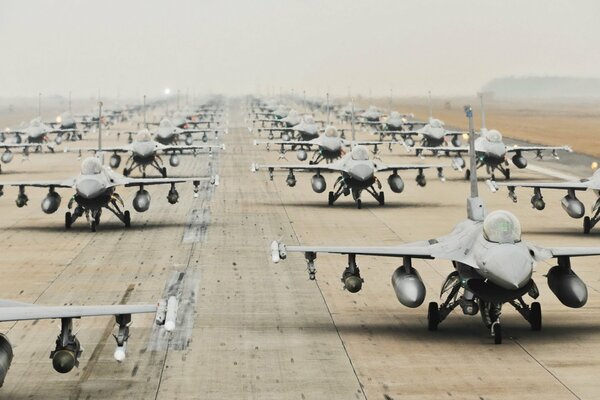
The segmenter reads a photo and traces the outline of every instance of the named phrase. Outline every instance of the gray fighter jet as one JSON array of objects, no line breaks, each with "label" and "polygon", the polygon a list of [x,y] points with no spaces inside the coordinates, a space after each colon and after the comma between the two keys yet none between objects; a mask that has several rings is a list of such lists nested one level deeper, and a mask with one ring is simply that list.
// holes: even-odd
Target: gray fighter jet
[{"label": "gray fighter jet", "polygon": [[[465,134],[465,132],[446,129],[442,120],[431,118],[420,128],[415,130],[411,130],[414,126],[423,124],[423,122],[406,120],[400,128],[387,125],[387,129],[374,131],[380,136],[381,141],[386,136],[391,137],[392,140],[397,141],[399,136],[405,142],[407,146],[411,147],[415,145],[415,137],[420,137],[420,145],[424,147],[437,147],[446,145],[449,136],[453,146],[460,146],[461,142],[460,138]],[[406,125],[409,129],[403,129]]]},{"label": "gray fighter jet", "polygon": [[[183,138],[186,145],[192,145],[194,140],[193,134],[198,133],[203,133],[202,142],[208,142],[208,133],[213,132],[216,138],[218,137],[219,129],[203,129],[193,128],[195,129],[182,128],[178,126],[171,120],[167,118],[163,118],[159,123],[148,123],[148,125],[158,125],[157,129],[152,132],[155,136],[157,141],[162,144],[167,145],[175,144],[179,143],[180,139]],[[132,135],[136,132],[128,132],[129,138],[129,142],[131,143],[133,139]]]},{"label": "gray fighter jet", "polygon": [[[312,116],[308,115],[300,119],[296,125],[288,126],[287,121],[285,127],[281,127],[257,128],[258,133],[264,131],[268,132],[268,136],[269,140],[273,140],[274,136],[274,132],[279,132],[281,139],[285,141],[295,138],[304,141],[308,141],[319,137],[320,128]],[[296,117],[294,117],[293,121],[297,121]]]},{"label": "gray fighter jet", "polygon": [[[454,269],[447,277],[442,287],[441,294],[445,299],[441,305],[432,301],[428,307],[428,330],[437,330],[439,324],[459,305],[464,315],[475,315],[479,313],[497,344],[502,342],[500,316],[503,304],[509,303],[530,323],[533,330],[540,330],[542,326],[541,306],[537,301],[528,306],[523,297],[528,295],[535,299],[539,295],[537,287],[532,278],[535,263],[556,258],[558,263],[547,272],[548,286],[564,305],[575,308],[581,307],[587,302],[587,287],[571,268],[571,257],[600,255],[600,248],[586,247],[558,247],[542,248],[522,240],[520,223],[512,213],[500,210],[487,214],[482,200],[478,195],[475,163],[477,154],[470,152],[470,161],[473,171],[471,178],[471,194],[467,201],[468,219],[459,223],[449,235],[434,239],[390,247],[380,246],[371,247],[333,246],[289,246],[276,242],[271,244],[272,258],[274,262],[284,259],[289,252],[300,252],[305,254],[310,279],[315,279],[316,273],[315,262],[318,252],[348,255],[348,265],[342,274],[343,287],[354,294],[362,289],[363,281],[357,263],[357,255],[394,257],[402,259],[402,265],[395,270],[391,280],[398,300],[407,307],[419,307],[425,299],[426,289],[413,263],[414,259],[443,259],[451,261]],[[469,125],[471,147],[474,148],[474,133],[471,107],[465,107]]]},{"label": "gray fighter jet", "polygon": [[51,143],[49,143],[49,136],[52,134],[56,134],[54,142],[56,144],[60,144],[62,140],[62,135],[66,133],[73,133],[78,131],[75,129],[68,129],[54,128],[42,122],[41,118],[38,117],[30,121],[29,125],[27,127],[20,129],[6,129],[1,136],[3,142],[6,135],[14,135],[16,144],[24,143],[46,144],[51,151],[54,149]]},{"label": "gray fighter jet", "polygon": [[332,126],[328,126],[325,130],[323,134],[313,139],[305,141],[293,141],[289,140],[271,141],[254,140],[254,145],[266,144],[268,150],[272,146],[280,146],[280,153],[279,158],[285,158],[286,150],[289,146],[293,152],[295,149],[298,161],[305,161],[308,157],[307,150],[315,150],[312,158],[308,163],[312,165],[317,164],[324,160],[329,164],[340,158],[346,153],[345,148],[355,145],[368,146],[373,146],[373,153],[378,159],[379,146],[393,144],[388,142],[372,141],[348,141],[342,138],[337,129]]},{"label": "gray fighter jet", "polygon": [[65,212],[65,226],[68,230],[78,218],[84,215],[89,223],[91,231],[95,232],[100,221],[102,210],[106,208],[128,227],[131,223],[130,212],[121,210],[119,205],[124,206],[123,200],[116,191],[117,186],[134,187],[139,187],[133,201],[133,207],[138,212],[144,212],[149,209],[151,197],[145,186],[161,184],[171,184],[167,199],[170,204],[176,204],[179,198],[179,194],[175,187],[175,183],[193,182],[195,195],[197,197],[201,181],[209,181],[214,184],[218,184],[218,177],[162,178],[130,178],[117,174],[107,167],[103,166],[98,158],[88,157],[83,161],[80,174],[67,180],[43,181],[0,182],[0,195],[2,195],[4,186],[19,186],[19,192],[15,203],[19,208],[27,205],[28,197],[25,192],[25,187],[37,187],[48,188],[49,192],[42,202],[41,207],[45,213],[51,214],[57,211],[61,202],[61,197],[54,189],[61,188],[75,189],[75,194],[69,199],[68,210],[75,206],[73,212]]},{"label": "gray fighter jet", "polygon": [[310,172],[316,173],[311,180],[312,189],[317,193],[323,193],[326,189],[327,185],[322,173],[327,172],[340,173],[334,185],[334,191],[329,191],[328,203],[331,207],[341,195],[347,196],[351,194],[358,209],[362,207],[361,195],[364,190],[374,197],[380,205],[384,205],[385,201],[384,192],[376,189],[381,190],[382,184],[374,174],[391,170],[392,174],[387,178],[390,189],[395,193],[401,193],[404,189],[404,183],[398,172],[402,170],[417,170],[416,183],[423,188],[426,184],[426,179],[423,170],[436,167],[440,179],[444,180],[443,173],[444,166],[440,165],[386,165],[369,159],[369,152],[365,146],[355,146],[350,153],[339,160],[327,165],[317,165],[303,164],[289,165],[281,164],[263,165],[253,164],[251,170],[255,172],[260,169],[268,169],[271,181],[275,169],[290,170],[286,179],[287,186],[294,187],[297,182],[293,171]]},{"label": "gray fighter jet", "polygon": [[[496,130],[488,130],[483,127],[475,142],[474,146],[477,157],[476,169],[485,166],[488,173],[494,181],[496,170],[502,173],[506,179],[510,179],[510,172],[507,156],[512,155],[511,159],[516,168],[523,169],[527,167],[528,162],[522,153],[531,152],[535,152],[538,159],[542,159],[544,150],[551,152],[554,158],[559,159],[558,155],[558,151],[572,152],[569,146],[507,146],[503,141],[502,134]],[[469,146],[454,147],[447,146],[443,147],[413,147],[417,155],[421,155],[425,151],[430,151],[436,155],[440,155],[453,156],[453,164],[457,169],[462,169],[465,165],[462,155],[469,152]],[[465,174],[465,179],[469,179],[471,173],[471,169],[466,169]]]},{"label": "gray fighter jet", "polygon": [[[561,199],[561,204],[563,208],[570,217],[577,219],[584,217],[583,222],[583,232],[588,235],[591,229],[595,227],[600,220],[600,170],[596,170],[592,176],[577,181],[553,182],[492,182],[490,187],[495,191],[500,186],[506,186],[508,189],[508,195],[516,204],[517,200],[515,188],[519,187],[532,188],[533,192],[531,199],[532,208],[542,211],[546,205],[541,192],[542,189],[552,189],[567,190],[567,195]],[[596,201],[592,208],[593,216],[585,216],[585,206],[576,196],[576,191],[585,191],[589,189],[595,192],[597,197]]]},{"label": "gray fighter jet", "polygon": [[72,149],[67,151],[76,151],[80,153],[84,151],[102,152],[113,153],[109,160],[110,167],[115,169],[120,167],[121,157],[119,153],[131,153],[125,164],[123,171],[123,176],[129,176],[134,169],[139,169],[143,177],[146,177],[146,168],[150,166],[156,169],[163,177],[167,177],[167,170],[162,161],[160,155],[168,155],[171,167],[177,167],[180,163],[180,156],[184,154],[190,154],[197,155],[198,150],[208,150],[208,154],[212,155],[213,149],[223,149],[225,145],[188,145],[184,146],[172,145],[164,145],[152,139],[152,136],[148,130],[144,129],[138,131],[133,142],[125,146],[113,147],[91,148],[86,148]]},{"label": "gray fighter jet", "polygon": [[[129,332],[132,314],[151,313],[156,313],[155,323],[159,325],[163,325],[166,331],[171,332],[175,327],[176,316],[178,305],[177,300],[174,296],[165,301],[161,301],[157,304],[127,305],[60,306],[47,306],[4,300],[0,300],[0,322],[11,322],[31,320],[54,319],[61,319],[61,330],[56,340],[54,349],[50,352],[53,368],[60,373],[67,373],[79,365],[79,359],[83,353],[83,349],[74,331],[73,320],[84,317],[105,316],[114,316],[118,330],[114,336],[117,346],[113,356],[117,362],[125,361],[127,342],[130,336]],[[13,352],[12,345],[5,334],[0,334],[0,388],[3,384],[13,359]]]}]

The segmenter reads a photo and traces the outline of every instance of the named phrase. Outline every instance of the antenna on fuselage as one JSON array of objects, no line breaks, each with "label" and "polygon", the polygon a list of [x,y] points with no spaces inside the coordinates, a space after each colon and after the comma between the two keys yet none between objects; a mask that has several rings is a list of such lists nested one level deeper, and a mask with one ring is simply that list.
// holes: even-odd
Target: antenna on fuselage
[{"label": "antenna on fuselage", "polygon": [[483,221],[485,217],[485,208],[482,200],[478,195],[477,167],[477,163],[475,149],[475,132],[474,128],[472,107],[468,105],[463,108],[468,119],[469,124],[469,150],[470,172],[469,176],[470,180],[470,196],[467,200],[467,214],[469,219],[475,221]]}]

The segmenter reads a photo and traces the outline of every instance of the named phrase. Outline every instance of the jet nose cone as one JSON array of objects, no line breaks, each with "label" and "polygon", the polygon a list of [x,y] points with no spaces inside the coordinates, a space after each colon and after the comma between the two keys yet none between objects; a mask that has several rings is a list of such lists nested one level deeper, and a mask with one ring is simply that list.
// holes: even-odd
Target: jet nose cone
[{"label": "jet nose cone", "polygon": [[103,191],[104,187],[100,182],[95,179],[83,179],[78,182],[76,188],[77,193],[81,196],[87,199],[93,198],[99,195]]},{"label": "jet nose cone", "polygon": [[484,262],[483,269],[487,278],[495,284],[506,289],[513,290],[524,287],[531,279],[533,268],[532,260],[527,250],[518,245],[508,244],[501,244],[494,247],[487,252]]},{"label": "jet nose cone", "polygon": [[360,181],[366,181],[372,178],[374,174],[374,170],[372,166],[362,163],[364,164],[358,164],[349,169],[349,173],[353,179]]}]

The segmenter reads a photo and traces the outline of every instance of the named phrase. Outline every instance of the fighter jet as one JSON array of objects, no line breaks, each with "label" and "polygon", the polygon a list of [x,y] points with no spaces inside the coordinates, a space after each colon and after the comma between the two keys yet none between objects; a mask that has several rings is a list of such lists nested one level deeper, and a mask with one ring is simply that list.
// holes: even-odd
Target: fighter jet
[{"label": "fighter jet", "polygon": [[[50,352],[53,368],[60,373],[67,373],[79,365],[79,359],[83,353],[83,349],[74,331],[73,320],[84,317],[103,316],[114,316],[118,329],[115,338],[117,347],[113,355],[116,361],[121,362],[125,360],[127,343],[130,336],[129,332],[132,314],[151,313],[156,313],[155,323],[159,325],[164,325],[165,330],[169,332],[174,331],[178,304],[177,300],[174,296],[165,301],[161,300],[158,304],[126,305],[59,306],[41,306],[34,304],[4,300],[0,300],[0,322],[12,322],[29,320],[56,319],[61,319],[61,329],[55,343],[55,348]],[[5,334],[0,334],[0,388],[3,384],[13,359],[13,352],[12,345]]]},{"label": "fighter jet", "polygon": [[[195,133],[203,133],[202,141],[207,143],[208,139],[207,133],[213,132],[217,138],[219,130],[215,129],[192,129],[182,128],[178,126],[171,120],[167,118],[163,118],[159,123],[148,123],[148,125],[158,125],[157,129],[152,132],[155,136],[158,142],[165,145],[170,145],[179,143],[180,138],[184,137],[185,144],[189,146],[192,145],[194,140],[193,135]],[[131,144],[134,132],[126,132],[129,136],[128,139]]]},{"label": "fighter jet", "polygon": [[359,114],[358,115],[358,120],[359,124],[366,126],[379,126],[381,123],[381,118],[385,115],[379,111],[377,107],[371,105],[367,110]]},{"label": "fighter jet", "polygon": [[[538,159],[543,159],[543,151],[550,151],[555,159],[559,159],[558,155],[558,151],[563,151],[572,152],[571,148],[568,146],[551,147],[553,146],[507,146],[503,141],[502,134],[496,130],[489,130],[482,128],[478,137],[475,141],[475,151],[477,155],[477,161],[476,168],[485,167],[492,180],[495,180],[495,172],[496,170],[502,173],[506,179],[510,179],[510,171],[507,157],[512,154],[512,161],[515,166],[520,169],[526,168],[528,163],[527,159],[522,154],[526,152],[535,152]],[[455,147],[447,147],[413,147],[417,155],[421,155],[425,151],[430,151],[437,155],[454,156],[453,163],[456,168],[461,169],[466,165],[461,155],[469,152],[469,146]],[[466,168],[465,175],[465,179],[468,180],[472,171]]]},{"label": "fighter jet", "polygon": [[[41,118],[38,117],[30,121],[29,125],[22,129],[13,129],[15,130],[7,129],[2,134],[2,140],[3,142],[6,135],[14,135],[16,144],[20,144],[24,141],[27,143],[46,144],[51,151],[53,151],[53,146],[49,142],[49,135],[53,133],[57,135],[54,141],[55,144],[60,144],[62,140],[62,135],[66,133],[72,133],[78,131],[75,129],[67,129],[53,128],[42,122]],[[24,140],[22,136],[26,136]]]},{"label": "fighter jet", "polygon": [[[405,142],[407,146],[411,147],[415,145],[415,137],[420,137],[420,145],[425,148],[430,147],[437,147],[445,145],[448,137],[451,137],[451,143],[455,146],[460,146],[461,142],[459,138],[466,133],[461,131],[449,130],[444,127],[444,122],[438,119],[431,118],[421,128],[414,130],[410,130],[416,125],[423,124],[419,121],[406,121],[400,129],[396,128],[392,129],[390,125],[387,129],[374,131],[380,136],[380,140],[383,140],[385,136],[391,137],[393,141],[398,141],[398,136]],[[409,129],[404,129],[404,126],[409,126]]]},{"label": "fighter jet", "polygon": [[285,158],[286,148],[290,147],[292,151],[296,150],[297,159],[304,162],[308,157],[307,150],[315,149],[312,159],[309,162],[310,165],[318,164],[324,160],[329,164],[340,158],[346,153],[344,148],[356,145],[367,146],[373,146],[373,153],[378,159],[379,147],[386,144],[390,145],[390,143],[377,141],[348,141],[342,138],[337,129],[332,126],[328,126],[322,135],[310,140],[302,140],[294,141],[290,140],[268,141],[255,140],[254,145],[266,144],[268,150],[272,146],[280,146],[280,153],[279,158]]},{"label": "fighter jet", "polygon": [[115,169],[119,167],[121,162],[121,157],[118,153],[131,153],[125,164],[123,171],[123,176],[129,176],[132,171],[139,169],[143,177],[146,177],[146,168],[150,166],[156,169],[163,177],[167,177],[167,170],[162,161],[160,155],[169,155],[169,162],[172,167],[177,167],[180,163],[180,155],[185,154],[191,154],[196,155],[198,150],[202,150],[207,149],[212,156],[212,149],[223,149],[224,145],[188,145],[184,146],[170,145],[165,145],[153,140],[150,132],[146,129],[141,129],[136,135],[134,140],[129,145],[117,147],[87,148],[72,149],[68,151],[76,151],[80,153],[84,151],[103,152],[113,153],[110,158],[109,163],[110,167]]},{"label": "fighter jet", "polygon": [[287,186],[294,187],[297,182],[293,171],[312,172],[316,173],[311,180],[312,189],[317,193],[323,193],[327,188],[325,179],[321,174],[325,172],[332,172],[340,174],[334,185],[334,191],[329,191],[328,203],[331,207],[341,195],[347,196],[351,194],[358,209],[362,207],[361,195],[364,190],[374,197],[380,205],[385,205],[384,191],[377,192],[377,188],[382,189],[381,181],[374,175],[379,172],[391,171],[393,173],[387,178],[390,189],[395,193],[401,193],[404,189],[404,182],[397,172],[403,170],[418,170],[416,181],[419,186],[423,187],[427,184],[423,170],[431,168],[436,168],[438,172],[438,177],[443,180],[443,165],[386,165],[369,159],[369,153],[366,147],[358,145],[354,147],[351,152],[339,160],[327,165],[315,165],[305,164],[287,165],[283,164],[263,165],[253,164],[251,170],[255,172],[260,169],[268,169],[272,181],[274,169],[285,169],[290,171],[286,180]]},{"label": "fighter jet", "polygon": [[[600,170],[596,170],[592,176],[577,181],[553,182],[493,182],[491,186],[494,192],[500,186],[506,186],[508,189],[508,195],[516,204],[517,200],[515,188],[519,187],[532,188],[533,192],[531,199],[531,203],[534,208],[540,211],[545,209],[546,204],[543,198],[541,189],[558,189],[567,191],[567,195],[561,199],[561,205],[566,212],[571,218],[578,219],[584,217],[583,222],[583,232],[588,235],[591,229],[595,227],[600,220]],[[598,195],[596,201],[592,208],[593,216],[585,216],[585,206],[576,196],[576,191],[585,191],[589,189]]]},{"label": "fighter jet", "polygon": [[319,137],[320,128],[311,115],[307,115],[299,120],[294,116],[293,121],[300,121],[296,125],[288,126],[288,121],[285,121],[286,125],[285,127],[258,128],[258,132],[267,131],[269,140],[273,140],[275,131],[280,133],[280,138],[285,141],[295,138],[304,141],[308,141]]},{"label": "fighter jet", "polygon": [[40,187],[49,189],[48,193],[41,203],[42,210],[47,214],[51,214],[57,211],[61,202],[61,197],[54,189],[61,188],[75,189],[75,193],[69,200],[67,209],[71,210],[75,206],[72,214],[69,210],[65,215],[65,228],[69,229],[78,218],[84,215],[89,223],[91,231],[95,232],[100,222],[100,218],[104,208],[108,209],[128,228],[131,223],[130,212],[120,210],[124,205],[122,198],[116,191],[117,186],[134,187],[139,187],[133,201],[133,207],[138,212],[144,212],[149,209],[151,197],[145,186],[161,184],[170,184],[171,188],[167,196],[169,204],[176,204],[179,198],[179,194],[175,187],[175,183],[194,182],[194,197],[198,195],[200,181],[208,181],[218,185],[218,177],[162,178],[128,178],[113,172],[110,168],[103,166],[97,157],[88,157],[83,161],[80,174],[67,180],[43,181],[0,182],[0,195],[2,195],[4,186],[19,186],[19,192],[15,204],[20,208],[27,205],[29,199],[25,192],[25,187]]},{"label": "fighter jet", "polygon": [[[271,248],[273,261],[278,262],[290,252],[304,253],[308,268],[309,278],[314,280],[316,276],[315,260],[319,252],[348,255],[348,265],[342,273],[343,287],[353,294],[360,291],[364,282],[357,264],[357,255],[378,256],[402,258],[403,264],[394,271],[391,281],[397,297],[403,305],[413,308],[419,307],[425,299],[426,289],[417,270],[413,265],[413,259],[442,259],[451,261],[454,269],[447,277],[440,294],[446,298],[440,306],[437,302],[428,303],[428,330],[437,330],[439,324],[458,306],[466,316],[480,314],[486,326],[490,330],[496,344],[503,342],[500,318],[503,304],[509,303],[529,322],[533,330],[540,330],[542,326],[541,306],[537,301],[528,306],[523,298],[526,294],[535,299],[539,296],[538,288],[532,278],[533,267],[538,262],[557,258],[557,264],[547,272],[548,286],[564,305],[575,308],[581,307],[587,302],[587,287],[571,268],[571,257],[600,255],[600,248],[586,247],[539,247],[522,240],[520,223],[514,215],[501,209],[487,214],[482,200],[478,195],[476,171],[476,155],[473,151],[470,155],[470,162],[473,172],[471,176],[471,194],[467,201],[467,220],[460,222],[449,235],[433,239],[390,247],[380,246],[371,247],[333,246],[286,246],[282,243],[273,242]],[[471,106],[465,107],[469,123],[471,148],[475,148]]]}]

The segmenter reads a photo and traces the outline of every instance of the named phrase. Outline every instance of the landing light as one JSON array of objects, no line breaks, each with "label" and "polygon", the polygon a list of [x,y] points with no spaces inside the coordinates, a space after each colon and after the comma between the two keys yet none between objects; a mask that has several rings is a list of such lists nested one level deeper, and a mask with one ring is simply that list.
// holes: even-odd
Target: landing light
[{"label": "landing light", "polygon": [[463,140],[468,140],[469,138],[469,134],[467,133],[463,133],[462,136]]},{"label": "landing light", "polygon": [[592,161],[591,168],[594,170],[598,169],[599,165],[598,162],[594,161],[593,163]]}]

